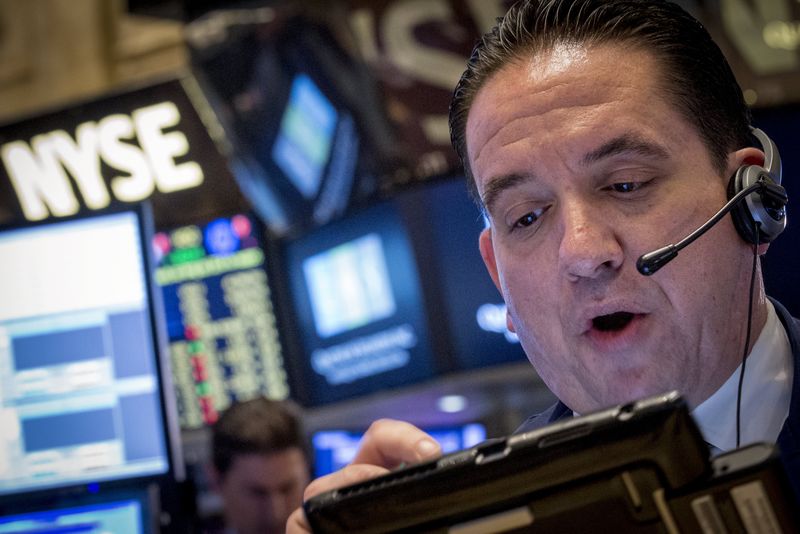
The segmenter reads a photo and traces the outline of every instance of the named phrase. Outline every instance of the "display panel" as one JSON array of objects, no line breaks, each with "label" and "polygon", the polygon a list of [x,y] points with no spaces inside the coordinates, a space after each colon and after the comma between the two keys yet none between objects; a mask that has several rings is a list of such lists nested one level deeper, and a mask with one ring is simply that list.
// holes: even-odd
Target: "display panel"
[{"label": "display panel", "polygon": [[99,504],[60,508],[43,511],[24,513],[0,518],[0,534],[43,534],[47,533],[60,534],[74,533],[97,534],[113,533],[118,534],[145,534],[149,532],[143,519],[142,503],[136,500],[126,500]]},{"label": "display panel", "polygon": [[25,227],[0,230],[0,338],[0,482],[0,495],[114,480],[154,476],[167,473],[170,467],[169,434],[158,356],[156,302],[152,301],[143,223],[137,210]]},{"label": "display panel", "polygon": [[401,220],[392,203],[383,203],[313,232],[286,244],[285,265],[298,325],[297,331],[303,355],[299,366],[303,369],[304,396],[310,405],[321,404],[430,378],[438,371],[433,360],[426,312],[415,255]]},{"label": "display panel", "polygon": [[181,424],[182,428],[195,428],[215,422],[218,414],[233,402],[262,396],[283,400],[290,394],[272,300],[264,246],[255,220],[243,213],[231,217],[219,218],[204,225],[193,225],[155,234],[153,244],[158,262],[156,279],[163,289],[171,363]]},{"label": "display panel", "polygon": [[195,72],[224,130],[236,179],[242,192],[273,234],[282,237],[297,236],[308,230],[335,220],[354,207],[363,205],[378,197],[380,182],[396,170],[399,151],[382,102],[366,66],[352,56],[331,27],[291,9],[278,25],[243,24],[221,41],[193,40],[191,50]]},{"label": "display panel", "polygon": [[299,74],[293,80],[287,105],[284,111],[277,138],[272,149],[272,156],[275,162],[303,196],[307,198],[315,198],[321,184],[323,172],[330,156],[339,115],[336,109],[307,75]]},{"label": "display panel", "polygon": [[[363,433],[349,430],[331,430],[319,430],[312,435],[312,442],[314,457],[314,476],[319,477],[341,469],[353,459],[357,451]],[[455,452],[478,444],[486,439],[486,430],[483,424],[471,423],[459,426],[432,428],[423,429],[441,445],[443,453]]]},{"label": "display panel", "polygon": [[413,238],[418,245],[426,249],[426,275],[431,278],[427,286],[446,325],[438,330],[440,334],[447,336],[448,353],[452,355],[451,367],[455,370],[471,369],[513,362],[525,362],[526,357],[515,333],[509,331],[506,318],[506,307],[502,297],[492,281],[480,255],[478,244],[480,232],[487,226],[485,218],[469,196],[462,175],[428,184],[402,196],[399,200],[403,207],[404,219],[415,228]]}]

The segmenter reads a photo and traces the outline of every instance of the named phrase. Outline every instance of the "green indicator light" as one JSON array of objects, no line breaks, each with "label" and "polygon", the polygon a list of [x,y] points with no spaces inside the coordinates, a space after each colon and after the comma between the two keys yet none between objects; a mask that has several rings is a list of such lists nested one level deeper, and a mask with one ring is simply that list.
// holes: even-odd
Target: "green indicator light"
[{"label": "green indicator light", "polygon": [[173,265],[177,265],[190,262],[195,261],[205,256],[205,250],[200,247],[191,247],[193,248],[177,249],[169,253],[168,260],[169,264]]}]

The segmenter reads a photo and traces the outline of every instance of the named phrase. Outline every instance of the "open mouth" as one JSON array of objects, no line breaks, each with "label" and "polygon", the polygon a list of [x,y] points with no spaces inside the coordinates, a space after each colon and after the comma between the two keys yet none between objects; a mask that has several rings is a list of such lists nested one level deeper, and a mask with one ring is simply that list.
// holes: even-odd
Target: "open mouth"
[{"label": "open mouth", "polygon": [[633,313],[622,311],[596,317],[592,320],[592,327],[603,332],[610,332],[622,330],[635,318]]}]

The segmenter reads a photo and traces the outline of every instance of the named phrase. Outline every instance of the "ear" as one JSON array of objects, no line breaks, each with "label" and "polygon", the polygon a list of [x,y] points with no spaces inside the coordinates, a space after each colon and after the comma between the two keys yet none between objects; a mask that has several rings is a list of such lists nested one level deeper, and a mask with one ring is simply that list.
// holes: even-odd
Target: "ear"
[{"label": "ear", "polygon": [[754,147],[746,147],[733,152],[728,155],[728,170],[727,177],[729,178],[741,167],[747,165],[754,165],[763,166],[765,162],[765,156],[763,151]]},{"label": "ear", "polygon": [[490,228],[485,228],[481,233],[479,237],[479,249],[484,263],[491,278],[498,290],[502,293],[494,250]]},{"label": "ear", "polygon": [[[502,289],[499,278],[499,273],[493,246],[491,232],[491,228],[485,228],[481,233],[479,237],[479,249],[483,260],[489,274],[493,282],[502,296]],[[506,314],[507,327],[512,333],[516,331],[507,309]]]},{"label": "ear", "polygon": [[[765,162],[765,156],[763,151],[757,148],[751,147],[745,147],[729,154],[728,159],[728,179],[732,179],[733,175],[737,172],[740,167],[751,165],[763,166]],[[770,243],[763,243],[758,246],[758,256],[765,255],[769,247]]]}]

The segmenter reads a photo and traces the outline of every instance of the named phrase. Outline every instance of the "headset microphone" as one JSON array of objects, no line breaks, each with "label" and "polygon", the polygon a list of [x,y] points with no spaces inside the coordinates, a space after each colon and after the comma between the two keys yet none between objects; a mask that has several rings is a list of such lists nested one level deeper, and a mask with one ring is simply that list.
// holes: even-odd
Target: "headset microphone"
[{"label": "headset microphone", "polygon": [[768,243],[782,232],[786,224],[785,206],[789,200],[785,190],[781,185],[781,163],[777,148],[771,140],[760,130],[751,128],[752,135],[761,143],[765,156],[765,166],[750,165],[741,167],[731,179],[729,186],[730,200],[709,220],[679,242],[671,244],[640,256],[636,262],[637,270],[644,275],[651,275],[677,256],[679,251],[691,243],[710,229],[729,212],[733,210],[732,217],[737,231],[744,240],[750,243]]},{"label": "headset microphone", "polygon": [[770,210],[782,211],[788,200],[784,187],[773,183],[769,183],[762,177],[761,180],[739,192],[731,199],[709,220],[676,244],[671,244],[640,256],[636,263],[637,269],[642,275],[651,275],[677,256],[679,251],[687,246],[710,229],[749,195],[753,193],[759,193],[762,197],[762,203],[766,206],[770,206]]}]

